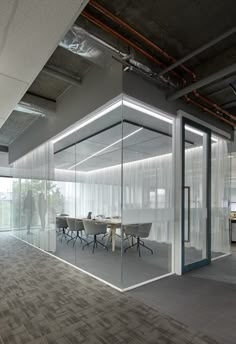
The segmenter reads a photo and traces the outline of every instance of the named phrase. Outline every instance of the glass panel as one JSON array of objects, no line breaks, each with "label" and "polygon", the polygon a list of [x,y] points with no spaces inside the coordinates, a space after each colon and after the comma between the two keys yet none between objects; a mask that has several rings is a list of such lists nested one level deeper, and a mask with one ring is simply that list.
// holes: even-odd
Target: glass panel
[{"label": "glass panel", "polygon": [[59,203],[57,209],[57,221],[66,221],[64,232],[58,228],[57,247],[55,254],[61,258],[77,266],[87,272],[117,287],[121,288],[121,187],[122,125],[122,107],[119,106],[97,120],[89,121],[81,130],[77,130],[57,142],[54,146],[55,176]]},{"label": "glass panel", "polygon": [[[128,138],[123,141],[123,217],[124,239],[123,272],[123,288],[128,288],[164,275],[172,271],[173,219],[172,166],[173,161],[172,156],[172,123],[163,117],[163,120],[156,110],[147,112],[138,106],[128,105],[123,108],[123,136]],[[131,132],[132,136],[127,137]]]},{"label": "glass panel", "polygon": [[207,134],[188,125],[185,125],[185,159],[184,182],[185,207],[184,210],[185,217],[184,218],[184,258],[185,256],[184,264],[187,265],[200,261],[207,258],[207,207],[207,163],[206,156]]},{"label": "glass panel", "polygon": [[12,217],[12,206],[11,208],[12,200],[12,182],[13,182],[12,178],[8,178],[0,177],[0,231],[4,231],[9,230],[11,229]]},{"label": "glass panel", "polygon": [[[120,235],[121,219],[121,181],[122,127],[121,108],[116,113],[116,123],[109,127],[104,120],[104,128],[100,131],[94,131],[90,137],[76,144],[76,162],[75,166],[76,174],[76,218],[82,220],[81,224],[83,229],[81,232],[82,242],[79,239],[76,245],[76,265],[98,277],[120,288],[121,288],[121,239]],[[78,140],[80,136],[80,132],[78,132]],[[112,116],[112,114],[108,114],[105,116]]]},{"label": "glass panel", "polygon": [[228,150],[227,141],[219,138],[213,138],[211,146],[212,150],[212,154],[211,191],[211,229],[212,227],[211,236],[211,254],[212,258],[218,257],[226,253],[230,253],[229,223],[230,211],[229,207],[230,193],[230,158],[228,155]]},{"label": "glass panel", "polygon": [[15,178],[13,180],[13,201],[12,205],[13,223],[12,229],[17,237],[37,247],[50,252],[54,252],[56,248],[55,217],[53,208],[54,190],[54,185],[51,181],[54,172],[51,166],[53,159],[53,155],[52,148],[50,143],[46,143],[39,147],[14,163],[13,166],[13,174]]}]

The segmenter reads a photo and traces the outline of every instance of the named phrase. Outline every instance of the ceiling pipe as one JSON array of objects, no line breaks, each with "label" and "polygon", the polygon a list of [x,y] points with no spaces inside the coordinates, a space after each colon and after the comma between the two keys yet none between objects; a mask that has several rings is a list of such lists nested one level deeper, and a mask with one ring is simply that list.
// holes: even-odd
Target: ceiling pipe
[{"label": "ceiling pipe", "polygon": [[201,79],[182,89],[167,97],[167,101],[172,101],[177,99],[195,90],[205,86],[218,80],[219,79],[221,79],[226,76],[235,72],[236,72],[236,63],[233,64],[224,68],[219,71],[212,74],[202,79]]},{"label": "ceiling pipe", "polygon": [[235,127],[235,123],[217,114],[213,111],[197,102],[191,98],[187,95],[185,95],[185,99],[189,102],[196,106],[197,107],[198,107],[204,111],[209,113],[221,120],[230,125],[234,127]]},{"label": "ceiling pipe", "polygon": [[196,56],[213,46],[230,36],[235,33],[236,33],[236,26],[232,28],[214,39],[203,45],[192,52],[188,54],[184,57],[178,60],[174,63],[168,67],[164,70],[159,73],[159,76],[162,76],[179,66],[185,62]]},{"label": "ceiling pipe", "polygon": [[[173,62],[177,61],[175,59],[162,49],[146,37],[141,34],[141,33],[137,31],[132,27],[128,24],[113,14],[94,0],[90,0],[89,4],[100,12],[106,16],[110,18],[118,24],[122,26],[129,31],[135,35],[140,39],[164,56],[168,59],[173,61]],[[187,66],[181,65],[182,69],[189,73],[189,72],[194,75],[195,74],[186,67]]]},{"label": "ceiling pipe", "polygon": [[[107,10],[100,5],[99,5],[93,0],[91,0],[91,3],[95,8],[94,4],[96,4],[96,9],[97,9],[104,14],[110,18],[114,20],[119,24],[123,26],[133,33],[137,35],[138,33],[139,38],[142,38],[146,43],[150,44],[150,41],[143,36],[127,24]],[[127,43],[132,42],[128,40],[117,32],[85,11],[81,13],[89,20],[92,21],[95,25],[99,26],[109,32],[113,34]],[[204,110],[211,114],[215,113],[209,109],[196,102],[192,101],[190,97],[188,101],[190,101],[196,105],[194,106],[200,105],[198,107],[202,109],[204,108]],[[164,54],[164,56],[173,60],[176,61],[175,59],[166,53],[160,48],[156,45],[151,42],[153,48],[155,46],[157,51],[165,53]],[[213,103],[210,99],[204,98],[207,99],[207,103],[214,107],[216,107],[221,110],[220,111],[224,113],[224,109],[220,108],[217,104]],[[193,79],[196,80],[196,74],[184,66],[181,65],[182,68],[189,73],[190,73]],[[182,78],[179,74],[175,75],[180,78],[185,85],[186,83],[186,79]],[[226,122],[223,117],[221,117],[217,114],[215,114],[217,118],[222,118],[222,120]],[[141,52],[144,51],[145,53],[147,52],[142,49],[143,50],[137,49]],[[200,97],[202,96],[198,93],[196,95]],[[136,46],[133,45],[136,49],[140,47]],[[235,126],[236,125],[231,122],[231,125]],[[148,55],[152,58],[152,55],[148,54]],[[171,72],[174,74],[174,71]],[[162,65],[164,65],[163,62]]]},{"label": "ceiling pipe", "polygon": [[56,78],[64,81],[72,85],[77,87],[81,86],[81,79],[79,78],[75,78],[75,77],[68,74],[58,68],[57,69],[55,68],[45,66],[42,70],[43,73],[47,74]]}]

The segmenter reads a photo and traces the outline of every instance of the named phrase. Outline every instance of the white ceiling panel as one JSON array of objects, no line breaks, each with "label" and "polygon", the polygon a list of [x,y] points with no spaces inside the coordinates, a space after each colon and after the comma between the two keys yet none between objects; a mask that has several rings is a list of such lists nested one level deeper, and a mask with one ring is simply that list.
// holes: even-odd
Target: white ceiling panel
[{"label": "white ceiling panel", "polygon": [[1,101],[0,118],[6,119],[19,101],[23,95],[22,90],[22,82],[26,90],[34,80],[58,45],[58,44],[88,2],[87,0],[5,0],[1,0],[0,21],[0,73],[18,81],[18,87],[14,87],[11,91],[11,97],[4,98],[4,88],[0,84],[0,97]]},{"label": "white ceiling panel", "polygon": [[16,98],[20,99],[22,97],[26,90],[28,86],[28,84],[24,82],[17,80],[2,74],[0,74],[0,105],[1,103],[0,112],[0,126],[4,123],[5,119],[4,114],[8,114],[11,113],[12,109],[12,103],[14,103]]}]

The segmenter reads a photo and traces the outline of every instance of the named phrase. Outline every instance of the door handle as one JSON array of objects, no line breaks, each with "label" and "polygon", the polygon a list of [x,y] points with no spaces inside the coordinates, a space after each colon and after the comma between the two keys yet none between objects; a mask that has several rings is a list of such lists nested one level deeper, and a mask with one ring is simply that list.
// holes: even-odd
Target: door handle
[{"label": "door handle", "polygon": [[[188,196],[188,203],[187,201],[188,207],[187,205],[188,213],[188,229],[187,234],[188,232],[187,239],[185,237],[184,239],[185,242],[190,242],[190,232],[191,234],[190,229],[190,186],[184,186],[184,189],[187,190]],[[185,234],[185,231],[184,232]]]}]

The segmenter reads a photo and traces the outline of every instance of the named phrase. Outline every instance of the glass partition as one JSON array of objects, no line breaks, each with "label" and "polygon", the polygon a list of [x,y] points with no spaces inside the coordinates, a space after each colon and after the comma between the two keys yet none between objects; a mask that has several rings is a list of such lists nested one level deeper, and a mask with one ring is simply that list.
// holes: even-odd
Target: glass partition
[{"label": "glass partition", "polygon": [[172,249],[174,229],[173,212],[173,184],[172,179],[173,175],[172,134],[172,122],[169,118],[162,115],[155,110],[146,111],[143,107],[136,108],[133,103],[126,102],[123,112],[123,131],[131,130],[136,133],[127,140],[123,142],[123,221],[124,235],[123,274],[123,288],[128,288],[155,279],[172,272]]},{"label": "glass partition", "polygon": [[[15,236],[72,264],[82,270],[120,290],[126,290],[163,277],[173,272],[174,221],[173,176],[175,172],[173,166],[173,119],[156,109],[129,98],[125,97],[113,101],[77,123],[50,142],[46,143],[15,162],[13,166],[12,193],[12,229]],[[228,193],[228,172],[227,147],[225,141],[216,139],[212,144],[212,256],[216,257],[228,251],[227,205]],[[198,250],[198,239],[193,229],[200,225],[197,215],[197,203],[202,195],[198,188],[199,174],[198,158],[201,151],[203,137],[186,130],[186,180],[191,184],[194,191],[192,203],[196,217],[192,217],[192,245]]]},{"label": "glass partition", "polygon": [[56,186],[53,180],[54,171],[53,167],[53,159],[52,148],[49,143],[46,143],[20,159],[13,164],[13,190],[12,213],[13,220],[12,225],[13,234],[17,237],[43,250],[51,252],[55,252],[56,248],[55,217],[55,205],[57,201],[57,195]]},{"label": "glass partition", "polygon": [[230,203],[230,159],[228,156],[228,148],[227,141],[223,139],[213,137],[212,146],[212,162],[211,185],[212,183],[211,192],[211,210],[212,214],[211,219],[211,230],[212,234],[211,239],[211,252],[212,258],[215,258],[230,252],[229,223],[230,215],[230,211],[229,207]]},{"label": "glass partition", "polygon": [[12,202],[12,178],[2,177],[0,177],[0,231],[2,231],[11,230],[12,220],[12,206],[11,208]]}]

